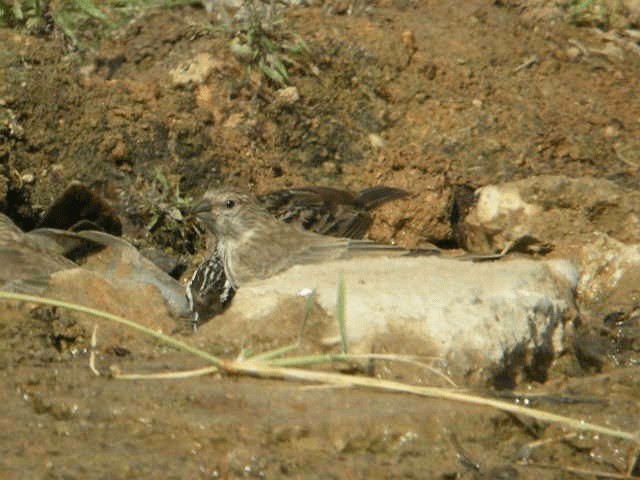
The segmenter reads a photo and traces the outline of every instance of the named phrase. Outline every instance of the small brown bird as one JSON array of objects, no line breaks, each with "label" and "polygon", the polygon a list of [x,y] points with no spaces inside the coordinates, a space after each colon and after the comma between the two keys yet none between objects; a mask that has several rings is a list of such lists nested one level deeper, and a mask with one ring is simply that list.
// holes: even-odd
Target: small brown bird
[{"label": "small brown bird", "polygon": [[52,229],[39,229],[25,233],[16,226],[9,217],[0,213],[0,263],[2,267],[0,271],[0,288],[25,293],[42,293],[47,284],[50,275],[61,270],[77,267],[77,264],[72,261],[90,252],[99,250],[105,247],[90,239],[85,239],[75,233]]},{"label": "small brown bird", "polygon": [[268,211],[261,207],[253,196],[226,189],[208,191],[194,211],[207,227],[217,238],[216,253],[222,260],[226,277],[234,289],[254,280],[267,278],[285,270],[294,265],[348,258],[366,255],[397,255],[407,252],[397,247],[377,244],[372,241],[330,237],[304,230],[295,225],[284,223],[276,219]]},{"label": "small brown bird", "polygon": [[[278,220],[325,235],[358,239],[365,235],[372,221],[371,210],[386,202],[407,196],[408,192],[396,188],[381,186],[363,190],[357,194],[348,191],[326,187],[316,187],[312,186],[279,190],[256,197],[258,204]],[[224,261],[224,242],[216,238],[215,248],[211,250],[210,256],[197,268],[186,287],[186,295],[192,314],[192,328],[197,331],[198,326],[215,315],[221,313],[230,303],[235,293],[234,286],[225,272]],[[202,215],[206,215],[207,207],[203,205],[196,208],[204,208]],[[265,245],[254,247],[259,251],[264,251]],[[287,229],[276,223],[276,227]],[[275,223],[269,219],[270,225]]]},{"label": "small brown bird", "polygon": [[[87,230],[75,232],[50,228],[40,228],[24,233],[5,215],[0,213],[0,290],[40,295],[48,292],[50,276],[61,271],[82,268],[93,272],[107,282],[117,280],[134,285],[148,285],[153,287],[165,300],[170,311],[178,317],[186,317],[191,315],[181,284],[169,276],[149,260],[142,256],[134,246],[120,238],[101,231]],[[90,256],[98,252],[103,254],[89,261]]]},{"label": "small brown bird", "polygon": [[257,197],[258,202],[278,219],[287,223],[297,223],[305,229],[324,235],[329,235],[338,237],[361,238],[366,234],[373,220],[370,211],[387,202],[408,196],[408,192],[397,188],[382,186],[374,187],[363,190],[357,194],[349,191],[326,187],[313,186],[278,190]]}]

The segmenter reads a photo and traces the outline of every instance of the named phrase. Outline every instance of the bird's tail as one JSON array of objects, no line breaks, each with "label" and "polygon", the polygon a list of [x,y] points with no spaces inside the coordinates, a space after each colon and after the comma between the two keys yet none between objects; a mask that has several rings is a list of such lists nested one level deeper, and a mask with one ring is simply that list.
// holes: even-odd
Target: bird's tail
[{"label": "bird's tail", "polygon": [[359,192],[357,199],[368,210],[373,209],[387,202],[405,197],[409,195],[409,192],[398,188],[382,186],[378,186],[365,189]]}]

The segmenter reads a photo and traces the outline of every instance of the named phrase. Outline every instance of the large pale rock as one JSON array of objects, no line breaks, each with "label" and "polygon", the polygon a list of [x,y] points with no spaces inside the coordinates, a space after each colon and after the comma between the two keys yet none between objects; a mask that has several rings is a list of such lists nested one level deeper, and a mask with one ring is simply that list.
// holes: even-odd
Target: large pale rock
[{"label": "large pale rock", "polygon": [[465,245],[470,251],[492,252],[501,251],[510,245],[520,243],[528,250],[534,252],[552,245],[581,243],[582,238],[586,243],[593,232],[602,232],[622,241],[640,241],[640,192],[623,188],[610,181],[592,178],[570,178],[562,176],[539,176],[499,185],[490,185],[477,190],[478,201],[464,220]]},{"label": "large pale rock", "polygon": [[[484,380],[490,378],[514,379],[525,367],[541,377],[555,355],[562,350],[567,321],[575,315],[573,296],[579,275],[572,264],[566,261],[539,262],[528,260],[517,260],[489,263],[473,263],[433,257],[406,257],[390,259],[349,260],[315,265],[297,266],[275,277],[239,288],[230,308],[203,327],[202,335],[214,334],[227,339],[256,335],[268,343],[277,344],[277,337],[287,338],[296,333],[304,316],[305,302],[297,296],[305,290],[314,290],[317,303],[329,314],[335,314],[338,279],[342,273],[346,281],[347,337],[352,352],[386,352],[420,354],[440,357],[454,376],[480,373]],[[337,339],[337,322],[331,321],[322,326],[321,335],[326,339]]]}]

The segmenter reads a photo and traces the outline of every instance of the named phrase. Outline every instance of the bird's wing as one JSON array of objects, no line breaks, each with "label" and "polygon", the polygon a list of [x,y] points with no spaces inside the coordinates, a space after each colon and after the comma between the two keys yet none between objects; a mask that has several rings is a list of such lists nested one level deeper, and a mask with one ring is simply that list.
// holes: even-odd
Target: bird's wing
[{"label": "bird's wing", "polygon": [[336,189],[329,187],[303,187],[276,191],[262,196],[258,199],[276,218],[287,223],[298,223],[304,228],[325,235],[355,238],[363,237],[371,223],[371,218],[365,205],[359,203],[354,193],[348,191]]},{"label": "bird's wing", "polygon": [[378,186],[362,190],[359,194],[356,200],[368,210],[373,209],[384,203],[394,200],[406,197],[410,194],[406,191],[398,188],[382,186]]},{"label": "bird's wing", "polygon": [[0,287],[6,290],[19,291],[26,293],[41,293],[46,287],[49,275],[57,271],[75,267],[74,263],[41,244],[35,242],[27,235],[22,232],[6,215],[0,214],[0,269]]},{"label": "bird's wing", "polygon": [[16,226],[13,222],[7,215],[0,213],[0,245],[11,242],[20,240],[24,234],[20,228]]},{"label": "bird's wing", "polygon": [[73,232],[49,228],[40,228],[32,231],[25,234],[25,238],[30,244],[36,248],[49,253],[60,255],[74,261],[84,258],[89,255],[105,248],[108,245],[83,234],[90,232]]}]

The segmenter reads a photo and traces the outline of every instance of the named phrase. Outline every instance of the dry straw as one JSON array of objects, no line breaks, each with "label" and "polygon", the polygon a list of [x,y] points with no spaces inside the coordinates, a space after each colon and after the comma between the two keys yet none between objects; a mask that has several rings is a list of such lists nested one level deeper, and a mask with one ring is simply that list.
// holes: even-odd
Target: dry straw
[{"label": "dry straw", "polygon": [[[627,440],[640,445],[639,431],[634,433],[587,422],[569,417],[490,398],[486,398],[453,388],[416,386],[393,381],[336,373],[322,372],[282,366],[287,360],[287,365],[298,365],[301,359],[304,365],[329,361],[357,359],[348,355],[324,355],[309,357],[270,360],[269,356],[254,357],[247,360],[226,361],[162,333],[149,329],[134,322],[112,314],[88,307],[48,298],[0,291],[0,299],[28,302],[56,307],[87,314],[109,321],[121,324],[155,338],[167,344],[196,356],[214,365],[200,370],[201,373],[210,373],[217,370],[227,373],[265,378],[300,381],[333,386],[358,387],[382,391],[409,394],[490,407],[503,411],[561,425],[580,431],[588,431]],[[130,376],[120,378],[135,378]]]}]

